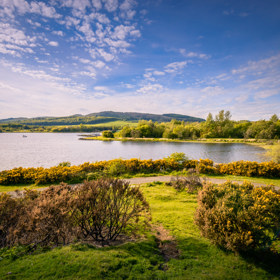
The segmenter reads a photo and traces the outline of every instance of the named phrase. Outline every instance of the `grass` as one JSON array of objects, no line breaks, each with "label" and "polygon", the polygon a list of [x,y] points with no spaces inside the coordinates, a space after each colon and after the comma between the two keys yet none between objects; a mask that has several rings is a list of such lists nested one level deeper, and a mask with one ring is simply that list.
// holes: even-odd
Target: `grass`
[{"label": "grass", "polygon": [[8,192],[17,190],[32,189],[44,188],[49,186],[51,185],[44,185],[40,186],[33,184],[31,185],[9,185],[11,186],[0,185],[0,192]]},{"label": "grass", "polygon": [[[196,143],[206,143],[210,144],[217,143],[240,143],[253,145],[261,147],[265,149],[269,149],[271,146],[275,141],[276,140],[263,140],[249,139],[235,138],[237,139],[229,138],[199,138],[194,140],[192,139],[179,139],[157,138],[135,138],[127,137],[123,138],[119,137],[111,138],[105,138],[101,136],[99,137],[89,137],[91,136],[87,137],[81,138],[81,140],[89,140],[110,141],[120,141],[124,142],[128,141],[141,142],[181,142],[185,143],[189,142]],[[133,122],[134,126],[138,124]]]},{"label": "grass", "polygon": [[[243,181],[245,180],[250,182],[255,183],[266,185],[271,185],[280,186],[280,179],[261,178],[253,177],[238,176],[230,175],[203,175],[202,173],[201,177],[206,177],[210,179],[212,178],[215,179],[219,179],[235,181]],[[124,179],[143,177],[169,176],[184,175],[184,172],[180,171],[174,171],[172,172],[157,173],[153,173],[145,174],[147,173],[129,174],[124,174],[119,176],[119,178]],[[0,185],[0,192],[8,192],[17,190],[32,189],[44,188],[49,186],[51,185],[38,185],[34,184],[28,185],[20,184],[22,185],[9,185],[11,186]],[[75,183],[79,183],[83,181],[78,181]]]},{"label": "grass", "polygon": [[266,185],[271,185],[280,186],[280,179],[263,178],[251,177],[242,176],[226,175],[206,175],[204,176],[209,178],[209,179],[213,178],[214,179],[223,179],[233,181],[245,181],[245,180],[250,182],[255,183]]},{"label": "grass", "polygon": [[273,255],[261,254],[253,254],[245,256],[240,256],[221,250],[202,237],[193,222],[193,217],[197,204],[195,195],[182,192],[178,193],[172,188],[159,182],[142,186],[142,190],[150,204],[153,218],[152,224],[163,225],[176,238],[181,254],[179,259],[172,259],[165,264],[155,239],[151,234],[147,239],[112,247],[97,248],[81,243],[53,249],[35,254],[27,255],[17,258],[4,258],[0,263],[0,279],[247,279],[279,279],[280,274],[279,259]]}]

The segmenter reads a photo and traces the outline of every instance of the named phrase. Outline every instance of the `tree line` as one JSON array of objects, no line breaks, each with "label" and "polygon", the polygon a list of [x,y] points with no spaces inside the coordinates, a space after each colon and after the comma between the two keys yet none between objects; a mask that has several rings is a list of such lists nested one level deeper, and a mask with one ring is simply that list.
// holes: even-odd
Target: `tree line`
[{"label": "tree line", "polygon": [[210,112],[205,122],[197,123],[187,123],[183,121],[173,120],[167,123],[161,123],[143,120],[139,121],[137,127],[126,126],[114,135],[120,137],[143,138],[157,138],[180,139],[214,138],[242,138],[246,139],[250,138],[259,139],[280,139],[280,121],[277,115],[275,113],[268,121],[264,120],[261,120],[253,122],[245,120],[237,121],[231,120],[231,112],[222,110],[214,117]]}]

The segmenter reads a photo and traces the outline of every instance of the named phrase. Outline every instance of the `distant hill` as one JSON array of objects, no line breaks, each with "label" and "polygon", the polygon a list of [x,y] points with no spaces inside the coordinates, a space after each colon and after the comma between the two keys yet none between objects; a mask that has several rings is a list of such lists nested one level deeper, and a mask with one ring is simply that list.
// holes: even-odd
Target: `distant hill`
[{"label": "distant hill", "polygon": [[6,124],[10,123],[30,125],[44,126],[65,125],[93,124],[97,124],[117,121],[121,120],[126,121],[152,120],[154,122],[168,122],[174,119],[187,122],[201,122],[206,120],[186,115],[176,114],[165,114],[161,115],[157,114],[142,113],[132,112],[122,112],[104,111],[102,112],[85,115],[76,114],[71,116],[61,117],[48,117],[26,118],[12,118],[4,119],[0,120],[0,124]]},{"label": "distant hill", "polygon": [[15,122],[19,122],[23,120],[27,120],[27,118],[9,118],[5,119],[1,119],[0,122],[1,123],[10,123],[13,122],[11,123]]},{"label": "distant hill", "polygon": [[190,116],[186,115],[176,114],[162,114],[164,115],[146,113],[128,112],[118,112],[108,111],[104,111],[102,112],[90,114],[86,116],[98,116],[116,118],[123,120],[131,121],[146,120],[150,120],[160,122],[168,122],[174,119],[189,122],[200,122],[205,121],[204,119]]}]

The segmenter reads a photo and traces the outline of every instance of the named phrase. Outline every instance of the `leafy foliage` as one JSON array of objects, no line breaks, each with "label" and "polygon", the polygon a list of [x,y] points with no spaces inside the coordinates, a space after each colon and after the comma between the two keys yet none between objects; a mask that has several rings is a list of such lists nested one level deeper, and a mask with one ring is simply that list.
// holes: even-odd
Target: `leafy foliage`
[{"label": "leafy foliage", "polygon": [[273,161],[279,164],[280,164],[280,144],[279,144],[272,146],[271,150],[267,152],[267,155],[272,158]]},{"label": "leafy foliage", "polygon": [[228,111],[221,110],[214,118],[210,112],[205,122],[197,122],[189,123],[179,118],[171,120],[170,122],[160,123],[145,120],[139,121],[137,127],[125,126],[117,135],[121,137],[144,138],[157,138],[180,139],[214,138],[241,138],[248,139],[246,138],[265,139],[278,139],[280,136],[280,122],[277,116],[273,115],[269,121],[262,120],[254,122],[246,121],[232,121],[230,112]]},{"label": "leafy foliage", "polygon": [[57,166],[49,168],[23,168],[21,167],[3,171],[0,172],[0,185],[30,184],[52,184],[62,182],[80,182],[85,179],[95,179],[105,175],[108,176],[119,176],[125,174],[130,174],[145,173],[145,174],[176,171],[192,168],[197,168],[198,173],[207,174],[223,174],[252,177],[279,178],[280,174],[280,165],[273,161],[260,163],[247,161],[239,161],[214,165],[213,161],[208,159],[192,160],[187,160],[183,154],[176,153],[167,158],[155,160],[147,160],[133,159],[127,160],[117,159],[106,161],[102,161],[91,163],[87,162],[78,166]]},{"label": "leafy foliage", "polygon": [[245,182],[241,185],[228,182],[218,186],[210,184],[205,186],[198,196],[198,207],[195,216],[195,222],[199,228],[203,236],[211,240],[213,243],[225,248],[236,252],[265,247],[271,245],[272,241],[278,237],[280,226],[280,193],[271,187],[256,188],[251,184]]},{"label": "leafy foliage", "polygon": [[108,130],[102,132],[102,137],[109,138],[114,138],[114,135],[112,131]]}]

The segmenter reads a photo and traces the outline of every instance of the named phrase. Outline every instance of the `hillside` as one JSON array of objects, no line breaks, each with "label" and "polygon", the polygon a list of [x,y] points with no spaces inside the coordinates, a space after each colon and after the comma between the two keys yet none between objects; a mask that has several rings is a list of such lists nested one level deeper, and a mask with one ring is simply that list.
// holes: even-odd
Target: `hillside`
[{"label": "hillside", "polygon": [[204,119],[200,118],[198,118],[186,115],[174,114],[161,114],[163,115],[157,114],[144,113],[130,112],[120,112],[108,111],[104,111],[99,113],[93,113],[86,116],[98,116],[116,118],[123,120],[133,121],[144,120],[150,120],[160,122],[168,122],[172,120],[173,119],[175,119],[188,122],[200,122],[205,121]]},{"label": "hillside", "polygon": [[132,112],[123,112],[103,111],[105,112],[93,113],[86,115],[82,115],[78,114],[70,116],[62,117],[48,117],[26,118],[12,118],[0,120],[0,123],[12,123],[30,125],[52,126],[59,125],[70,125],[89,124],[93,124],[106,123],[116,121],[127,121],[150,120],[160,122],[168,122],[174,119],[189,122],[201,122],[205,119],[185,115],[173,114],[165,114],[161,115],[157,114],[142,113]]}]

